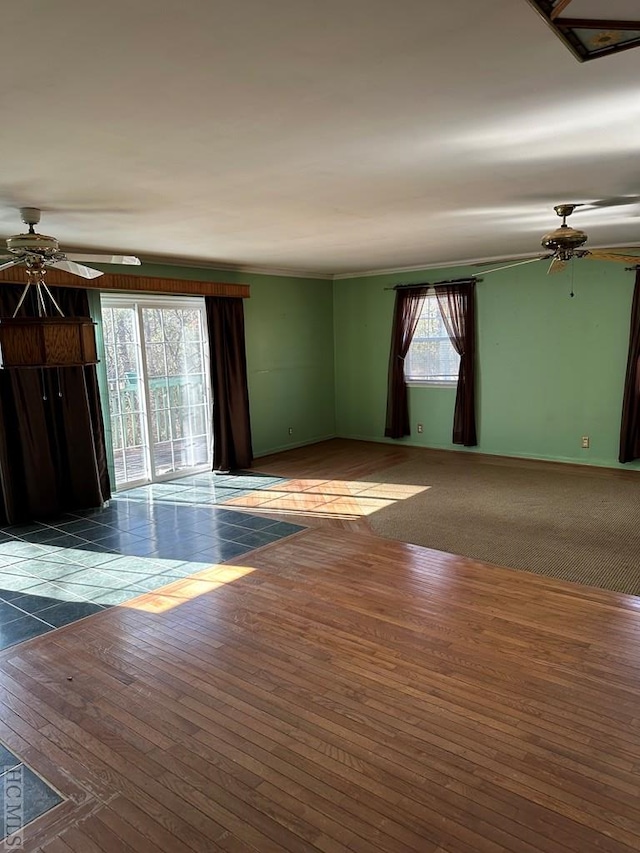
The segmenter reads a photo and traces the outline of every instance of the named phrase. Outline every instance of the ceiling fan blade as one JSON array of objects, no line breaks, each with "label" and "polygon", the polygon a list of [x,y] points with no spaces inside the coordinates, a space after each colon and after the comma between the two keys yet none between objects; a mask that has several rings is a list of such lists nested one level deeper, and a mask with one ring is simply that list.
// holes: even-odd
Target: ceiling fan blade
[{"label": "ceiling fan blade", "polygon": [[640,256],[640,246],[636,245],[623,246],[617,245],[613,247],[605,247],[595,248],[588,251],[595,252],[605,252],[614,254],[618,253],[629,252],[637,252]]},{"label": "ceiling fan blade", "polygon": [[546,256],[541,253],[539,254],[532,254],[525,256],[521,254],[516,256],[509,257],[495,258],[492,260],[468,264],[474,266],[489,266],[496,263],[502,263],[523,262],[531,260],[531,261],[540,259]]},{"label": "ceiling fan blade", "polygon": [[549,267],[546,274],[552,274],[562,272],[566,268],[567,264],[566,262],[555,258],[553,258]]},{"label": "ceiling fan blade", "polygon": [[640,196],[636,195],[628,195],[626,196],[615,196],[588,202],[581,205],[590,208],[607,208],[628,205],[636,205],[640,203]]},{"label": "ceiling fan blade", "polygon": [[141,265],[140,259],[135,256],[89,254],[73,253],[69,254],[65,253],[69,260],[85,263],[119,264],[124,265]]},{"label": "ceiling fan blade", "polygon": [[1,264],[0,265],[0,271],[7,269],[20,263],[20,259],[15,258],[5,263]]},{"label": "ceiling fan blade", "polygon": [[103,275],[103,272],[68,260],[61,260],[48,263],[47,266],[62,270],[87,279],[92,279]]},{"label": "ceiling fan blade", "polygon": [[606,261],[611,261],[634,264],[640,264],[640,254],[636,255],[632,255],[618,254],[612,251],[600,250],[591,250],[585,257],[593,260]]},{"label": "ceiling fan blade", "polygon": [[550,256],[544,256],[540,257],[536,257],[528,259],[498,267],[488,270],[483,270],[482,275],[490,274],[491,273],[502,270],[520,266],[538,261],[547,259]]}]

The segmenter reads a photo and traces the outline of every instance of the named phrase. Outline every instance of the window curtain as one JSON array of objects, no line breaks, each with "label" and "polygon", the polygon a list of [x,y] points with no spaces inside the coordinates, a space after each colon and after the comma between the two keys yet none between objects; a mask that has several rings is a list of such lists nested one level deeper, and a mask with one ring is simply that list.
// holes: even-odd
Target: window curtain
[{"label": "window curtain", "polygon": [[475,403],[476,324],[475,315],[475,282],[471,281],[439,286],[435,288],[439,308],[452,345],[460,357],[460,362],[453,425],[453,443],[468,446],[477,446]]},{"label": "window curtain", "polygon": [[211,368],[213,399],[214,470],[234,470],[249,467],[252,461],[252,451],[246,361],[243,302],[242,298],[214,297],[205,297],[211,355]]},{"label": "window curtain", "polygon": [[404,362],[417,327],[423,302],[430,287],[423,285],[413,287],[401,287],[396,290],[396,294],[392,330],[388,377],[388,388],[385,436],[395,439],[410,435],[407,388],[404,373]]},{"label": "window curtain", "polygon": [[[106,459],[105,436],[95,365],[85,367],[71,367],[56,369],[20,369],[0,370],[0,524],[14,524],[58,515],[66,511],[100,507],[111,495]],[[82,288],[50,288],[65,316],[89,316],[87,293]],[[0,290],[0,317],[12,317],[23,287],[4,284]],[[37,316],[37,310],[33,287],[17,316]]]},{"label": "window curtain", "polygon": [[619,461],[625,463],[640,458],[640,269],[636,273],[636,279],[631,314],[629,348],[623,402],[620,444]]}]

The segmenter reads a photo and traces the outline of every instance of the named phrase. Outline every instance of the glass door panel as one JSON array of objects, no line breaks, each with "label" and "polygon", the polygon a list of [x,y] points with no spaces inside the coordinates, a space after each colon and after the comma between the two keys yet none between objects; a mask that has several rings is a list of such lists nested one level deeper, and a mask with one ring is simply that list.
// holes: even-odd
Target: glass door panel
[{"label": "glass door panel", "polygon": [[208,345],[206,340],[203,304],[200,302],[192,308],[182,306],[142,307],[142,323],[148,374],[149,413],[152,426],[151,446],[155,477],[207,465],[209,460],[211,431],[210,426],[208,372],[206,368],[206,356]]},{"label": "glass door panel", "polygon": [[116,488],[135,483],[148,482],[150,474],[149,453],[144,402],[139,380],[142,371],[140,339],[138,333],[137,312],[135,306],[111,306],[103,304],[102,313],[104,331],[105,353],[116,482]]},{"label": "glass door panel", "polygon": [[211,426],[211,400],[204,300],[196,298],[182,299],[155,297],[131,297],[102,295],[105,345],[117,488],[162,479],[178,473],[209,467],[212,447]]}]

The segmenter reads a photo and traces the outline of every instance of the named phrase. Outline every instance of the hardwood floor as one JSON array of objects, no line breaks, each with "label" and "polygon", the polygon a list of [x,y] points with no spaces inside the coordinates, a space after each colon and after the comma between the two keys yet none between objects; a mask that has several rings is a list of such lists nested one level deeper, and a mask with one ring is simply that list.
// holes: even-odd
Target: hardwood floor
[{"label": "hardwood floor", "polygon": [[309,502],[296,513],[293,501],[289,502],[278,512],[264,506],[264,495],[256,495],[257,502],[250,506],[252,497],[234,503],[234,509],[249,509],[254,513],[312,527],[329,527],[370,533],[366,511],[360,511],[356,500],[356,506],[341,507],[338,498],[358,493],[373,486],[373,482],[360,483],[360,478],[373,476],[379,471],[410,459],[417,453],[425,453],[422,449],[339,439],[334,439],[313,445],[259,458],[254,463],[254,472],[288,478],[292,498],[300,500],[304,493],[321,493],[326,500],[311,506]]},{"label": "hardwood floor", "polygon": [[[45,853],[181,853],[218,851],[336,851],[443,853],[590,853],[629,853],[640,848],[640,599],[483,564],[340,527],[326,522],[220,567],[0,653],[0,739],[68,799],[25,829],[23,850]],[[349,462],[342,447],[321,472],[318,450],[303,451],[255,467],[287,476],[328,478],[368,476],[367,463],[354,449]]]},{"label": "hardwood floor", "polygon": [[382,443],[365,442],[342,439],[333,439],[313,445],[258,458],[254,464],[255,470],[280,476],[314,478],[341,478],[355,480],[362,477],[372,475],[380,469],[405,462],[416,454],[425,453],[422,449]]},{"label": "hardwood floor", "polygon": [[346,439],[332,439],[320,443],[258,458],[254,464],[255,470],[280,476],[294,477],[347,479],[352,480],[371,476],[384,469],[414,460],[422,460],[427,456],[435,460],[446,460],[447,464],[459,464],[465,466],[508,466],[539,470],[571,471],[576,474],[584,474],[589,477],[600,476],[608,478],[637,480],[638,472],[634,470],[618,469],[560,462],[510,457],[457,450],[443,450]]}]

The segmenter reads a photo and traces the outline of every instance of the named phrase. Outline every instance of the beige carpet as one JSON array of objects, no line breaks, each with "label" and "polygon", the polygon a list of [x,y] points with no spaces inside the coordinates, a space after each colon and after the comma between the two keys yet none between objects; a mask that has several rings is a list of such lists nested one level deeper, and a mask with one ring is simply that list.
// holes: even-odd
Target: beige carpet
[{"label": "beige carpet", "polygon": [[505,566],[640,596],[640,473],[621,476],[615,473],[586,469],[503,461],[485,462],[443,453],[387,469],[370,479],[379,482],[430,486],[427,490],[414,497],[399,501],[370,515],[369,521],[374,531],[380,535]]}]

